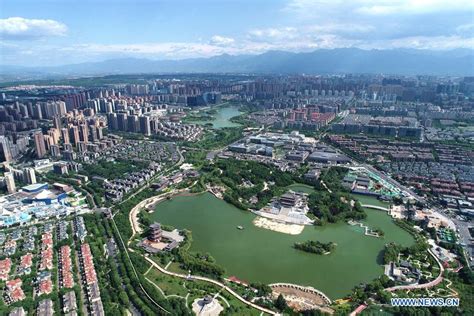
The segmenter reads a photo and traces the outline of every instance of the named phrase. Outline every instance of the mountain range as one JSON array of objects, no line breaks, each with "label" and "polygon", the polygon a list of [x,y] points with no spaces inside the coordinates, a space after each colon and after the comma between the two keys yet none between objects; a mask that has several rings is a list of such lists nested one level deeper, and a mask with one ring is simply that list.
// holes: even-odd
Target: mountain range
[{"label": "mountain range", "polygon": [[299,53],[280,51],[271,51],[257,55],[231,55],[225,54],[208,58],[196,58],[177,60],[157,60],[138,58],[121,58],[95,62],[90,62],[58,66],[40,67],[0,66],[0,75],[6,77],[19,75],[78,76],[117,74],[161,73],[231,73],[284,74],[336,74],[353,73],[415,75],[444,75],[461,76],[474,75],[474,50],[468,49],[460,49],[445,51],[406,49],[378,50],[365,50],[354,48],[339,48],[337,49],[322,49],[311,52]]}]

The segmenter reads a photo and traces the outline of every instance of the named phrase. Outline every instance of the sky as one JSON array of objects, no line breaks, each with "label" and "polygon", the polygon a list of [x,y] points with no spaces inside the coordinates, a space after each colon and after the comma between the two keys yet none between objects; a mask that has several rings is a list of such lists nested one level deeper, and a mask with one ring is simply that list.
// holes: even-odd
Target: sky
[{"label": "sky", "polygon": [[222,55],[258,54],[271,50],[302,52],[324,49],[355,47],[363,49],[383,49],[406,48],[444,50],[463,48],[474,49],[474,0],[252,0],[19,0],[0,0],[0,65],[47,66],[106,60],[114,58],[131,57],[155,59],[179,59]]}]

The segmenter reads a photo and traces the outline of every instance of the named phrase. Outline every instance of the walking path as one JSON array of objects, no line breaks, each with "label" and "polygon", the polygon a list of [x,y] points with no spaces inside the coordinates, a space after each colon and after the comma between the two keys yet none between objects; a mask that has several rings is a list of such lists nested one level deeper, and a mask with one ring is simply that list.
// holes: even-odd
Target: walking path
[{"label": "walking path", "polygon": [[[434,258],[438,265],[440,270],[438,277],[434,280],[428,283],[420,284],[405,285],[395,286],[388,288],[384,289],[387,290],[385,291],[392,292],[400,290],[405,290],[424,289],[428,289],[437,285],[443,281],[443,276],[444,268],[442,264],[438,259],[432,252],[429,248],[428,251],[433,258]],[[353,312],[349,315],[354,316],[362,312],[367,306],[368,305],[362,304],[353,311]]]},{"label": "walking path", "polygon": [[168,271],[163,268],[151,259],[145,256],[144,258],[161,272],[165,274],[185,279],[193,279],[211,283],[220,287],[221,287],[243,303],[254,308],[271,315],[280,315],[273,311],[253,303],[246,300],[228,286],[216,280],[210,278],[199,276],[190,275],[186,275]]},{"label": "walking path", "polygon": [[149,198],[142,201],[132,208],[132,209],[129,213],[129,219],[132,229],[132,239],[136,234],[140,234],[144,231],[140,226],[138,218],[138,214],[142,209],[157,203],[165,199],[166,197],[178,194],[188,190],[186,189],[182,189],[180,190],[173,190],[170,192],[160,194]]},{"label": "walking path", "polygon": [[170,266],[173,261],[171,259],[164,268],[165,269],[167,270],[169,266]]},{"label": "walking path", "polygon": [[360,222],[355,221],[353,220],[349,220],[348,223],[349,225],[354,226],[358,226],[364,229],[364,233],[367,237],[368,236],[379,238],[380,237],[379,234],[372,232],[372,230],[366,225]]},{"label": "walking path", "polygon": [[154,282],[152,280],[145,276],[145,279],[155,287],[165,298],[174,297],[183,298],[181,299],[186,299],[186,297],[184,296],[179,295],[175,294],[166,295],[164,291]]},{"label": "walking path", "polygon": [[[113,217],[111,218],[114,228],[118,235],[123,248],[131,266],[134,274],[137,279],[140,280],[140,279],[134,265],[129,255],[127,246],[125,244],[121,234],[119,230]],[[154,300],[148,293],[141,283],[139,281],[138,283],[140,288],[148,299],[156,306],[166,314],[170,314],[170,312],[168,311]]]},{"label": "walking path", "polygon": [[387,290],[385,291],[391,292],[399,290],[404,290],[423,289],[430,288],[437,285],[443,280],[443,276],[444,268],[440,261],[438,259],[431,251],[431,249],[428,249],[428,251],[432,256],[435,260],[439,266],[440,272],[437,278],[432,281],[428,283],[421,284],[405,285],[396,286],[384,289]]}]

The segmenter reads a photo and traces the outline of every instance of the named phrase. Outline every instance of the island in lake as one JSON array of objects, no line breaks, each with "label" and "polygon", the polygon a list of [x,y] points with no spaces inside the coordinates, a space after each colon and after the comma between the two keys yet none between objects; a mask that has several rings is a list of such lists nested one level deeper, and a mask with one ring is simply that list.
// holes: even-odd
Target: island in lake
[{"label": "island in lake", "polygon": [[335,249],[336,245],[336,244],[332,242],[325,243],[317,241],[308,240],[308,241],[300,243],[301,242],[294,243],[294,248],[300,250],[311,253],[319,254],[319,255],[332,253],[331,252]]}]

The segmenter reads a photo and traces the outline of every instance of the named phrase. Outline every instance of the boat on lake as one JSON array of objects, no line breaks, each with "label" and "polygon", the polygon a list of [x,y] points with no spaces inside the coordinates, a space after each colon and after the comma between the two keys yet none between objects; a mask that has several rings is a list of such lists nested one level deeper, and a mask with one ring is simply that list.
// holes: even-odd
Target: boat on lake
[{"label": "boat on lake", "polygon": [[237,229],[242,230],[244,229],[244,227],[239,225],[238,227],[237,225]]}]

